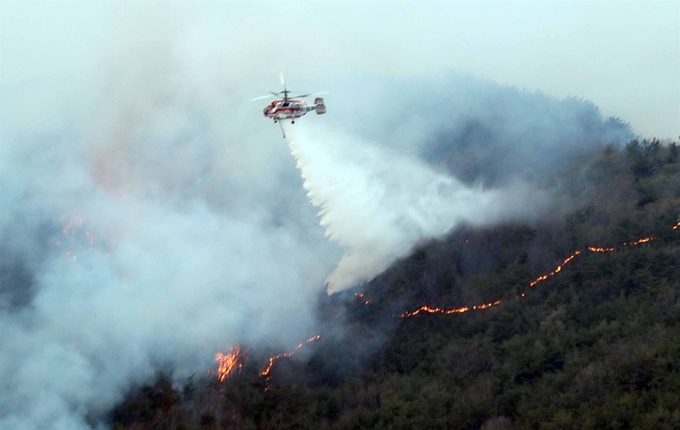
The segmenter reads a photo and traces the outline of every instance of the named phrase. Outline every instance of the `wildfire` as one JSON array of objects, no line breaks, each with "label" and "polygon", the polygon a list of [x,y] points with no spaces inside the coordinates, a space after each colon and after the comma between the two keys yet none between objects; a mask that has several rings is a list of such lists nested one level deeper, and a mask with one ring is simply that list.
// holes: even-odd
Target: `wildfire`
[{"label": "wildfire", "polygon": [[281,353],[275,356],[270,357],[267,366],[260,372],[260,376],[264,377],[268,380],[271,374],[271,370],[275,362],[279,359],[292,356],[295,352],[302,348],[306,343],[310,343],[318,340],[321,338],[321,334],[318,335],[311,337],[304,342],[299,343],[296,348],[289,352]]},{"label": "wildfire", "polygon": [[588,250],[592,252],[601,253],[606,253],[615,251],[615,248],[611,248],[593,247],[588,247]]},{"label": "wildfire", "polygon": [[571,261],[577,256],[581,254],[581,250],[577,250],[570,256],[563,261],[562,264],[558,265],[555,270],[547,274],[540,276],[529,284],[530,287],[534,287],[537,284],[553,276],[561,271],[563,267]]},{"label": "wildfire", "polygon": [[634,246],[649,242],[655,239],[653,238],[655,237],[644,237],[646,238],[641,238],[635,241],[629,242],[627,243],[625,242],[621,245],[626,246]]},{"label": "wildfire", "polygon": [[399,316],[405,318],[413,316],[423,312],[432,314],[437,313],[441,313],[447,315],[457,313],[463,313],[467,312],[471,310],[480,310],[489,308],[495,306],[499,305],[502,301],[498,300],[496,301],[478,305],[473,305],[472,307],[466,306],[461,307],[452,309],[436,308],[431,307],[426,305],[414,311],[409,312],[405,312]]},{"label": "wildfire", "polygon": [[[366,295],[366,293],[354,293],[355,297],[360,298],[358,299],[364,299]],[[364,305],[368,305],[372,302],[371,301],[370,299],[367,299],[363,300],[364,304]]]},{"label": "wildfire", "polygon": [[[229,353],[217,353],[214,361],[218,363],[217,376],[220,382],[224,381],[227,377],[242,367],[244,351],[239,347],[229,348]],[[475,310],[483,310],[500,305],[503,300],[496,301],[470,306],[448,309],[424,305],[413,311],[405,312],[399,315],[402,318],[408,318],[422,313],[433,314],[437,313],[447,315],[464,313]],[[260,376],[269,379],[275,362],[279,359],[292,356],[307,343],[315,342],[321,338],[321,333],[300,343],[291,351],[278,354],[269,358],[267,364],[260,373]],[[537,278],[529,283],[529,287],[533,287],[537,284],[561,272],[564,267],[584,251],[577,250],[560,264],[552,271]],[[624,242],[621,246],[635,246],[653,241],[655,237],[647,237],[629,242]],[[611,247],[600,247],[588,246],[587,250],[594,253],[606,253],[613,252],[617,249]],[[366,306],[372,302],[365,293],[354,293],[355,297],[361,299]],[[69,223],[63,230],[66,235],[72,227]],[[675,230],[680,230],[680,221],[671,228]],[[521,293],[518,298],[525,298],[527,293]]]},{"label": "wildfire", "polygon": [[242,349],[238,347],[230,347],[228,353],[218,352],[215,357],[215,362],[219,365],[216,373],[219,381],[222,382],[237,370],[242,368],[243,364],[243,357],[244,353]]},{"label": "wildfire", "polygon": [[[216,372],[209,372],[209,374],[215,374],[220,382],[223,382],[230,376],[243,368],[243,364],[245,352],[240,346],[228,348],[228,353],[217,352],[214,360],[218,366]],[[267,364],[259,374],[268,380],[271,374],[271,371],[276,361],[282,358],[291,356],[306,344],[319,340],[322,334],[317,334],[300,343],[291,351],[278,354],[269,358]]]},{"label": "wildfire", "polygon": [[[499,305],[502,301],[497,299],[497,301],[479,305],[475,305],[471,307],[465,306],[459,308],[447,309],[437,307],[423,306],[413,311],[401,313],[400,317],[405,318],[413,316],[422,313],[427,313],[431,314],[438,313],[447,314],[464,313],[473,310],[480,310]],[[560,272],[570,262],[583,252],[578,250],[567,258],[551,272],[540,276],[530,283],[528,287],[533,287],[539,283],[546,280]],[[634,241],[628,242],[624,242],[622,246],[635,246],[650,242],[656,238],[653,237],[645,237]],[[614,252],[616,248],[610,247],[597,247],[589,246],[586,250],[596,253],[605,253]],[[680,221],[671,228],[675,230],[680,229]],[[355,296],[362,298],[366,295],[363,293],[355,293]],[[527,293],[523,293],[517,298],[524,298]],[[366,300],[365,304],[369,304],[370,300]]]}]

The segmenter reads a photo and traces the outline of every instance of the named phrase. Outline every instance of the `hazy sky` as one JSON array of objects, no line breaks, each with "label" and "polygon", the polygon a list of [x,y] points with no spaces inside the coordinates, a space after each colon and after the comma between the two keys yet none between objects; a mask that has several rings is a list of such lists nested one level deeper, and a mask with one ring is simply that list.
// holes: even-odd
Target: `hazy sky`
[{"label": "hazy sky", "polygon": [[587,98],[600,107],[604,116],[616,115],[630,122],[635,132],[644,136],[677,137],[680,132],[680,1],[629,1],[381,2],[243,2],[239,3],[183,2],[6,2],[0,3],[0,87],[4,91],[41,86],[47,94],[32,97],[63,101],[68,91],[82,91],[84,82],[105,76],[99,68],[113,55],[126,56],[116,50],[132,42],[146,44],[150,28],[160,37],[174,38],[186,64],[181,65],[198,79],[211,80],[226,75],[243,86],[256,88],[276,86],[278,73],[283,70],[291,81],[328,81],[350,75],[423,76],[454,70],[524,89],[560,97],[573,96]]}]

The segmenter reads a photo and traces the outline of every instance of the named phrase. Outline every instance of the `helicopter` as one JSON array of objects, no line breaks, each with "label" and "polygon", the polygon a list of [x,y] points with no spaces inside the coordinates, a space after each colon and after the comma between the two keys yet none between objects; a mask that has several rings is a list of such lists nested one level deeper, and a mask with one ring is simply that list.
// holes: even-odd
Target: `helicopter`
[{"label": "helicopter", "polygon": [[314,111],[320,115],[326,113],[326,106],[322,97],[315,97],[313,105],[308,105],[303,98],[327,93],[322,92],[311,94],[291,95],[292,91],[287,89],[283,75],[281,75],[281,82],[284,90],[277,92],[270,92],[270,94],[252,99],[253,100],[259,100],[271,97],[284,97],[273,101],[264,108],[263,113],[265,117],[273,119],[275,124],[279,122],[285,139],[285,131],[282,126],[281,121],[290,119],[293,125],[296,119],[300,118],[310,111]]}]

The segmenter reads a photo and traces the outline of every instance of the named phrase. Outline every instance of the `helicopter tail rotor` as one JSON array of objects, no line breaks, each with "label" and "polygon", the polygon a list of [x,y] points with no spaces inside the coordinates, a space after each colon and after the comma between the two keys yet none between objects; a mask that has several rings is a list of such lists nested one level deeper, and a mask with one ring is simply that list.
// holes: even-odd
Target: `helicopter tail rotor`
[{"label": "helicopter tail rotor", "polygon": [[326,112],[326,106],[324,102],[324,98],[318,97],[314,99],[315,110],[318,115],[325,114]]}]

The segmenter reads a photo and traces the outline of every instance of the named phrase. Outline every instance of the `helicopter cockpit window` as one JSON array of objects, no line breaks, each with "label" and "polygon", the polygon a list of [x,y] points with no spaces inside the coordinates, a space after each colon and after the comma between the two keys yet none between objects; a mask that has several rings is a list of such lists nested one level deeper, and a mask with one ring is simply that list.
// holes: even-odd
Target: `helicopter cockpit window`
[{"label": "helicopter cockpit window", "polygon": [[290,103],[286,102],[281,106],[286,107],[290,106],[289,105],[289,104]]}]

